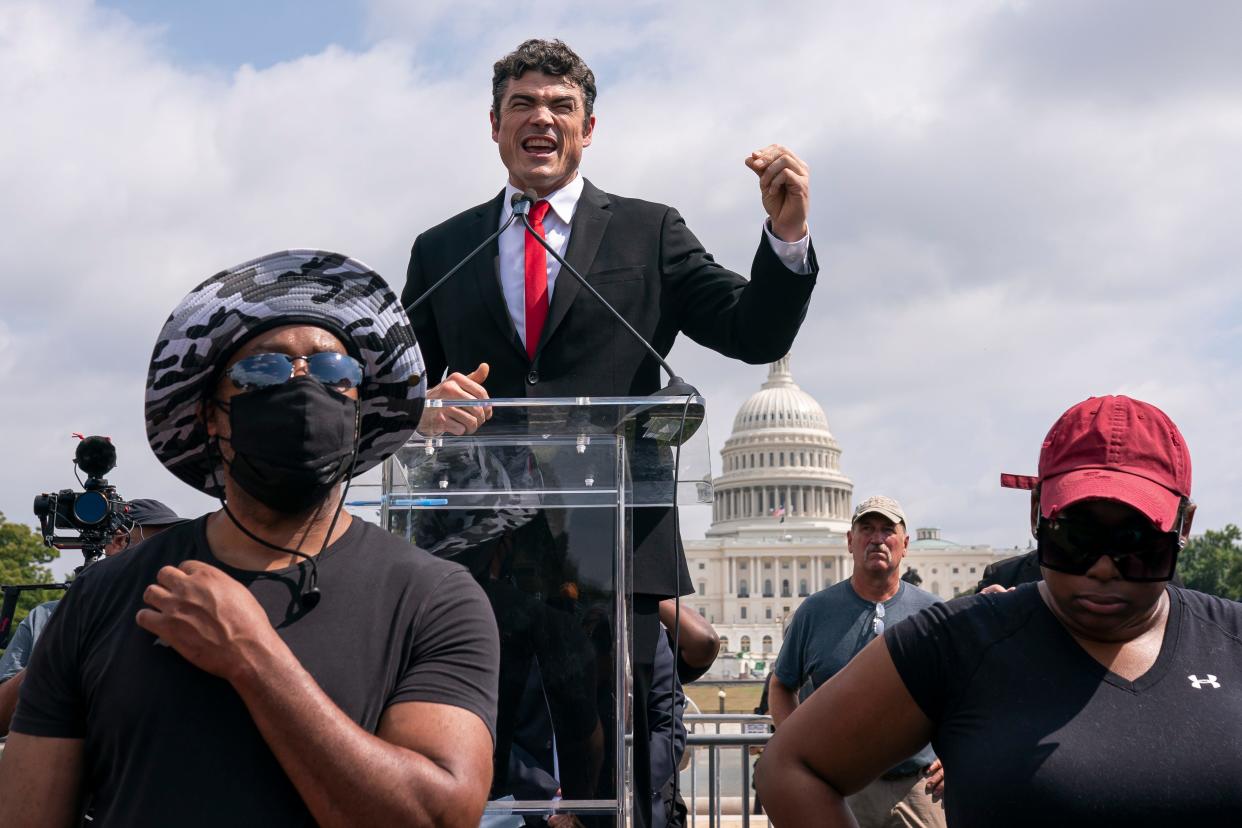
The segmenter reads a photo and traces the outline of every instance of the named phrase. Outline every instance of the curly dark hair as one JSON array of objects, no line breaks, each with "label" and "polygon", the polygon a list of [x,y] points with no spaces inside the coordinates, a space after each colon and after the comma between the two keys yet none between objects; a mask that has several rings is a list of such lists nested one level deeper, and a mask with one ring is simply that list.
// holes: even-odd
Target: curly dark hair
[{"label": "curly dark hair", "polygon": [[593,72],[573,50],[560,40],[529,39],[494,64],[492,90],[493,98],[492,111],[499,122],[502,97],[509,80],[519,78],[526,72],[532,70],[559,77],[582,90],[584,101],[584,120],[591,117],[596,94],[595,79]]}]

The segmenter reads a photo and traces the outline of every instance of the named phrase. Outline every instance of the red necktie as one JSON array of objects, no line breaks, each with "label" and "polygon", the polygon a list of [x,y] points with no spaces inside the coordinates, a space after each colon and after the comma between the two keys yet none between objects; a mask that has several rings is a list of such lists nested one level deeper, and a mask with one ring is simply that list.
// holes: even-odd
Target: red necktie
[{"label": "red necktie", "polygon": [[[525,240],[525,339],[528,356],[533,361],[549,310],[546,252],[536,239],[527,234]],[[540,238],[545,238],[543,220],[550,206],[547,201],[539,200],[531,209],[529,218],[533,228]]]}]

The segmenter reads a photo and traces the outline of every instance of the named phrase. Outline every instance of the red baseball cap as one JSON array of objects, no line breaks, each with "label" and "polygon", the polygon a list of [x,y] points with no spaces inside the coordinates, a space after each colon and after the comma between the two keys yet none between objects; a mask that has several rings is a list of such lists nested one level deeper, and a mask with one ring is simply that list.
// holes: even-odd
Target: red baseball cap
[{"label": "red baseball cap", "polygon": [[1042,517],[1053,517],[1061,510],[1085,499],[1104,499],[1122,502],[1140,511],[1163,531],[1173,531],[1182,500],[1191,497],[1191,460],[1186,444],[1176,425],[1156,406],[1124,396],[1091,397],[1067,410],[1050,429],[1041,447],[1037,477],[1001,474],[1001,485],[1009,488],[1032,489],[1039,485]]}]

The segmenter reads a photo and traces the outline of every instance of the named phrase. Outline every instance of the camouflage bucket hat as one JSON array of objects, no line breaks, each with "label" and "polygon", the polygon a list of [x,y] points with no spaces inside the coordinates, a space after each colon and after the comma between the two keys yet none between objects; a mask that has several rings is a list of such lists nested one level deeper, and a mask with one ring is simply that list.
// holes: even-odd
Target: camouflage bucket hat
[{"label": "camouflage bucket hat", "polygon": [[145,415],[148,440],[157,458],[178,478],[215,498],[224,495],[207,453],[208,435],[199,411],[230,354],[256,334],[283,324],[318,325],[334,333],[363,365],[364,377],[359,393],[361,428],[355,475],[374,467],[406,442],[414,430],[423,407],[426,390],[423,362],[411,325],[398,300],[383,278],[359,261],[332,252],[300,249],[279,251],[217,273],[190,292],[164,323],[153,352],[145,391]]}]

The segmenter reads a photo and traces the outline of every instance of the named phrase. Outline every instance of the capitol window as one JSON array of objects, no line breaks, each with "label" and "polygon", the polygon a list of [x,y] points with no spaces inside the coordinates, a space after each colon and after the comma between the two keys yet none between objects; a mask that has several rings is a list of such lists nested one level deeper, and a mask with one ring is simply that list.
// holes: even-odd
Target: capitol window
[{"label": "capitol window", "polygon": [[787,579],[782,580],[781,593],[781,597],[791,597],[791,592],[790,581]]},{"label": "capitol window", "polygon": [[773,640],[770,635],[765,635],[762,640],[762,651],[765,653],[770,653],[772,650]]},{"label": "capitol window", "polygon": [[749,597],[748,581],[744,579],[739,580],[738,593],[738,598],[744,598]]},{"label": "capitol window", "polygon": [[773,585],[771,579],[765,579],[763,586],[763,597],[773,597]]},{"label": "capitol window", "polygon": [[[747,617],[747,607],[744,606],[740,608],[740,618],[744,621]],[[745,643],[744,642],[743,647],[745,648]],[[744,637],[743,641],[746,642]]]},{"label": "capitol window", "polygon": [[772,619],[772,610],[770,606],[765,609],[765,619],[770,620]]},{"label": "capitol window", "polygon": [[729,653],[729,639],[725,636],[720,636],[720,651],[723,653]]},{"label": "capitol window", "polygon": [[749,652],[751,644],[749,636],[742,636],[740,644],[741,652]]}]

